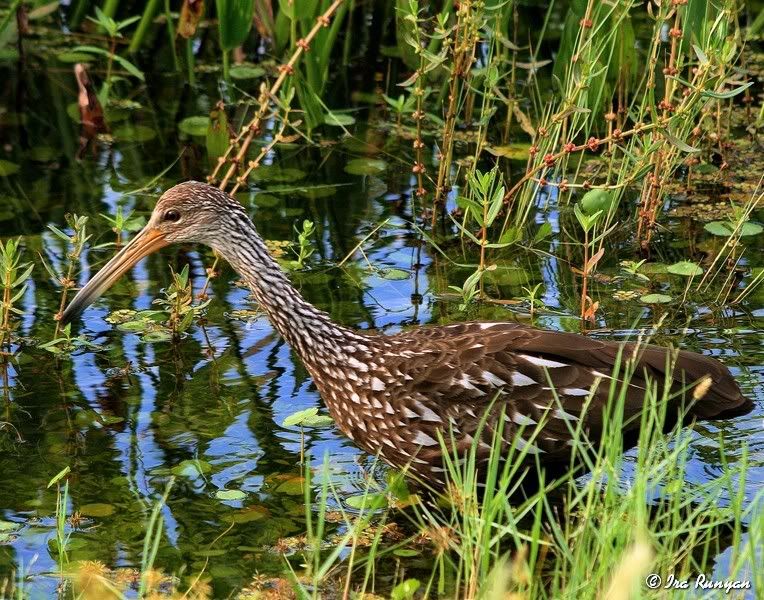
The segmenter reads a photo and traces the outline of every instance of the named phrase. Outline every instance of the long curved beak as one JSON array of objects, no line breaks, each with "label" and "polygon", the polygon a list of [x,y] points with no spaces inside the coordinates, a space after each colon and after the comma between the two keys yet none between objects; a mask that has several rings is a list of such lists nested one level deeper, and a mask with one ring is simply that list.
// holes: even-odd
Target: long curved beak
[{"label": "long curved beak", "polygon": [[153,228],[145,227],[88,282],[77,294],[62,314],[60,321],[64,325],[70,322],[84,311],[84,309],[96,300],[107,290],[127,271],[144,257],[170,244],[161,232]]}]

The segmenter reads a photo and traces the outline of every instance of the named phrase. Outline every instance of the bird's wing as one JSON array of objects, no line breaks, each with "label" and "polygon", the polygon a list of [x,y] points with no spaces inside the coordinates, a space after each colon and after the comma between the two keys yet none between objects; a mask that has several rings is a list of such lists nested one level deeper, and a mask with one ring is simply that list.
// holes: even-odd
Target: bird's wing
[{"label": "bird's wing", "polygon": [[[490,405],[492,414],[480,432],[481,439],[487,444],[496,428],[497,414],[504,414],[503,435],[507,440],[516,439],[518,430],[532,439],[531,451],[547,453],[545,458],[567,460],[576,427],[581,427],[593,442],[599,441],[612,392],[623,393],[624,433],[634,432],[639,427],[639,417],[651,379],[662,387],[674,357],[670,349],[600,340],[574,334],[539,330],[514,323],[464,323],[450,326],[426,328],[399,335],[400,347],[410,349],[398,355],[398,360],[405,361],[409,397],[400,400],[409,403],[412,413],[424,406],[436,411],[443,422],[418,423],[431,438],[436,428],[448,425],[461,434],[460,439],[469,441],[479,426],[481,418]],[[690,408],[691,414],[700,418],[712,418],[736,409],[743,413],[751,403],[742,396],[728,369],[716,361],[690,352],[679,352],[669,383],[673,393],[688,388],[710,375],[713,383],[707,393]],[[637,361],[627,387],[621,383],[626,360]],[[622,358],[620,373],[613,369],[620,351]],[[425,452],[436,453],[435,447]]]}]

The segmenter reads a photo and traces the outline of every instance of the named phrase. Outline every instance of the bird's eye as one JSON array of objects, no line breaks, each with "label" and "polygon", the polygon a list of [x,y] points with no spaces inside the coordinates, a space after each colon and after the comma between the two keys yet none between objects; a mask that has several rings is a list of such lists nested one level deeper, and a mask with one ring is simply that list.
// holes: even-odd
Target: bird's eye
[{"label": "bird's eye", "polygon": [[164,213],[163,218],[164,221],[175,222],[179,222],[181,216],[178,210],[170,209]]}]

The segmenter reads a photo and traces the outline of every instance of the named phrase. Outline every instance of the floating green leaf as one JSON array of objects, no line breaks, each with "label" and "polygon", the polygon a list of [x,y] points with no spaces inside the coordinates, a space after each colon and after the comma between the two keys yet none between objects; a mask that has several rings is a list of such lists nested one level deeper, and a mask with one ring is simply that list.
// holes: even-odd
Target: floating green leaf
[{"label": "floating green leaf", "polygon": [[387,499],[385,495],[380,493],[370,493],[366,494],[347,497],[345,503],[351,508],[359,510],[377,510],[386,506],[387,504]]},{"label": "floating green leaf", "polygon": [[385,171],[387,167],[387,163],[381,159],[363,158],[357,158],[348,162],[344,167],[345,172],[354,175],[378,175]]},{"label": "floating green leaf", "polygon": [[216,498],[220,500],[229,501],[236,501],[244,499],[246,495],[243,491],[235,489],[227,490],[229,489],[219,489],[215,494]]},{"label": "floating green leaf", "polygon": [[398,268],[385,268],[377,270],[377,274],[381,277],[388,280],[406,280],[410,278],[410,274],[408,271]]},{"label": "floating green leaf", "polygon": [[299,169],[290,167],[284,168],[277,165],[263,165],[251,171],[250,178],[254,181],[273,182],[286,183],[300,180],[305,178],[307,173]]},{"label": "floating green leaf", "polygon": [[259,520],[268,516],[269,512],[266,507],[257,505],[248,507],[229,515],[224,516],[224,520],[236,523],[245,523]]},{"label": "floating green leaf", "polygon": [[168,330],[156,330],[145,333],[142,337],[142,340],[149,343],[156,343],[170,341],[172,338],[172,333]]},{"label": "floating green leaf", "polygon": [[201,137],[206,136],[208,127],[211,119],[207,116],[191,116],[182,120],[178,125],[179,130],[189,135]]},{"label": "floating green leaf", "polygon": [[[704,228],[705,230],[714,235],[722,237],[730,237],[735,230],[736,226],[735,224],[727,221],[716,221],[705,224]],[[742,237],[747,237],[756,235],[762,232],[764,229],[761,225],[751,222],[744,222],[737,232]]]},{"label": "floating green leaf", "polygon": [[0,520],[0,532],[14,531],[20,528],[21,524],[13,522],[8,521]]},{"label": "floating green leaf", "polygon": [[700,266],[690,261],[680,261],[667,267],[668,272],[677,275],[688,277],[692,277],[703,274],[704,270]]},{"label": "floating green leaf", "polygon": [[182,461],[171,469],[173,475],[191,478],[196,478],[204,474],[211,472],[212,468],[210,464],[204,460],[194,459],[189,459]]},{"label": "floating green leaf", "polygon": [[80,506],[79,510],[80,514],[90,517],[105,517],[111,515],[115,512],[115,508],[112,504],[102,503],[93,503]]},{"label": "floating green leaf", "polygon": [[646,304],[663,304],[668,303],[672,301],[672,297],[668,295],[656,293],[645,295],[640,297],[640,301]]}]

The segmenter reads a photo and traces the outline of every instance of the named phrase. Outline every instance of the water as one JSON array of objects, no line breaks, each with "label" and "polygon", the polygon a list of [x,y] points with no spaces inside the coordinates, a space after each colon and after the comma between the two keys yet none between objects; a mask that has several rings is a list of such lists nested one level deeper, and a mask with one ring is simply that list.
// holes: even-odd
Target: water
[{"label": "water", "polygon": [[[299,431],[281,425],[295,411],[313,407],[326,411],[307,372],[225,265],[211,287],[212,301],[203,326],[194,325],[180,343],[148,343],[104,320],[114,309],[148,309],[170,282],[170,269],[189,264],[194,288],[201,289],[213,257],[201,247],[173,247],[143,261],[72,328],[96,346],[57,358],[33,344],[51,339],[59,297],[40,263],[38,252],[62,269],[66,251],[45,224],[63,227],[65,211],[90,216],[91,248],[83,255],[78,280],[82,284],[114,251],[92,247],[115,239],[102,214],[114,214],[117,205],[146,217],[160,191],[176,181],[203,177],[208,171],[203,140],[180,133],[176,125],[186,116],[205,115],[217,99],[212,78],[198,95],[176,93],[178,81],[158,75],[152,79],[139,107],[125,112],[125,121],[149,126],[156,136],[146,143],[101,139],[77,161],[78,125],[66,114],[77,93],[68,65],[35,64],[34,89],[28,79],[22,126],[18,125],[13,93],[19,84],[13,62],[0,63],[6,86],[1,97],[3,157],[22,166],[17,175],[1,178],[0,234],[22,237],[26,260],[36,260],[35,275],[20,303],[20,351],[9,366],[0,437],[0,519],[18,524],[0,545],[0,582],[20,568],[32,576],[29,587],[36,596],[50,596],[58,584],[54,540],[56,491],[47,482],[64,467],[71,467],[68,513],[82,516],[70,539],[70,560],[99,560],[112,567],[139,567],[147,517],[173,472],[178,476],[162,514],[165,523],[156,565],[167,573],[206,571],[218,596],[247,584],[256,573],[282,574],[283,557],[272,549],[281,538],[305,532]],[[378,127],[372,110],[372,126],[358,125],[351,140],[327,130],[316,147],[283,147],[266,162],[301,172],[252,183],[251,191],[239,194],[264,238],[271,241],[296,239],[293,228],[307,218],[317,223],[319,242],[308,270],[290,275],[307,298],[345,325],[391,333],[409,326],[480,318],[518,320],[545,328],[578,331],[579,286],[565,261],[580,262],[580,252],[570,246],[566,231],[573,227],[569,211],[557,209],[554,197],[540,199],[534,221],[552,223],[552,241],[538,253],[514,248],[500,256],[501,278],[488,286],[489,295],[503,299],[518,298],[539,282],[545,307],[532,321],[525,304],[483,305],[460,312],[448,285],[461,285],[470,270],[447,261],[425,243],[412,225],[417,215],[413,199],[408,144],[398,145],[390,130]],[[728,460],[734,462],[747,444],[750,466],[745,492],[750,500],[764,483],[762,305],[761,290],[733,310],[712,309],[707,302],[690,303],[691,310],[649,309],[635,301],[615,301],[611,295],[626,284],[605,280],[595,284],[594,297],[602,302],[594,335],[618,339],[655,325],[666,312],[655,338],[719,358],[731,368],[745,393],[757,401],[754,413],[723,423],[704,423],[695,429],[687,475],[689,482],[711,481],[723,472],[717,453],[719,431],[723,432]],[[304,445],[317,465],[328,454],[334,482],[345,495],[360,492],[372,461],[331,427],[305,430]],[[716,241],[688,219],[675,217],[652,259],[671,263]],[[619,274],[618,261],[635,257],[624,230],[605,258],[600,271],[611,277]],[[374,177],[346,174],[347,162],[370,154],[387,162],[387,168]],[[446,249],[455,263],[470,263],[475,257],[455,244]],[[220,500],[219,490],[242,490],[243,500]],[[761,239],[750,242],[748,260],[760,256]],[[385,278],[385,269],[401,269],[406,278]],[[363,252],[338,265],[360,242]]]}]

